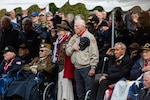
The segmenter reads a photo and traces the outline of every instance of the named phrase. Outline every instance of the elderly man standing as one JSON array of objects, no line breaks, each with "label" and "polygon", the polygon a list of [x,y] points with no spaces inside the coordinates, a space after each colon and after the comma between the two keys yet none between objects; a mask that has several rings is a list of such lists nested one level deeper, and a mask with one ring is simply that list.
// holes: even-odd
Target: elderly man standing
[{"label": "elderly man standing", "polygon": [[84,100],[85,95],[88,90],[91,90],[92,83],[94,79],[95,71],[95,69],[99,60],[99,55],[98,50],[97,43],[93,35],[86,30],[85,25],[85,21],[81,19],[77,19],[75,22],[74,26],[74,30],[76,34],[74,34],[72,38],[70,40],[66,47],[66,54],[71,56],[71,60],[75,67],[74,74],[76,83],[77,91],[78,100]]},{"label": "elderly man standing", "polygon": [[107,89],[108,85],[113,84],[120,80],[122,78],[126,78],[128,79],[130,74],[130,70],[133,64],[133,62],[131,58],[126,54],[126,46],[125,44],[121,42],[117,42],[113,48],[108,49],[108,51],[106,53],[108,56],[109,54],[108,59],[109,59],[107,65],[108,66],[105,66],[107,70],[107,75],[103,74],[103,75],[99,77],[99,80],[94,82],[91,94],[91,96],[90,100],[103,100],[104,98],[105,90]]}]

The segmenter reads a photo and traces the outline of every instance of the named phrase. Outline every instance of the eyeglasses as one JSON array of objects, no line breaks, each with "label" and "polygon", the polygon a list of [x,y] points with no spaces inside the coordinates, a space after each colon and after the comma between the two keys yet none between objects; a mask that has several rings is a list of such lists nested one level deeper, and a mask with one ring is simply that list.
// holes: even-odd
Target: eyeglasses
[{"label": "eyeglasses", "polygon": [[48,50],[39,50],[39,52],[43,52]]}]

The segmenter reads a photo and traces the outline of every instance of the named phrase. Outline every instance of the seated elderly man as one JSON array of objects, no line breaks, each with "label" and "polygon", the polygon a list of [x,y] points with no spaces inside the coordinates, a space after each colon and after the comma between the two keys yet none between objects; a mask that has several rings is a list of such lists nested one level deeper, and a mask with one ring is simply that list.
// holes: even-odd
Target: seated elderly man
[{"label": "seated elderly man", "polygon": [[14,48],[12,46],[8,46],[4,48],[3,54],[4,58],[0,65],[0,95],[2,95],[4,99],[4,95],[7,90],[8,86],[10,83],[11,82],[16,79],[16,77],[17,71],[21,69],[21,65],[22,65],[21,59],[16,56],[16,52]]},{"label": "seated elderly man", "polygon": [[114,48],[112,48],[108,49],[107,53],[105,54],[109,55],[108,58],[110,60],[106,61],[108,62],[106,67],[107,67],[107,75],[105,75],[105,74],[99,77],[99,80],[94,82],[93,87],[91,92],[91,96],[90,100],[103,100],[104,98],[105,90],[107,89],[108,85],[115,83],[121,79],[122,78],[129,78],[130,70],[133,64],[133,62],[131,58],[126,54],[126,48],[125,44],[121,42],[117,42],[117,44],[116,42]]},{"label": "seated elderly man", "polygon": [[[32,62],[28,64],[25,64],[22,69],[22,73],[21,71],[18,77],[18,79],[10,84],[10,86],[8,90],[7,96],[12,98],[14,100],[38,100],[40,99],[38,89],[37,89],[38,84],[42,83],[45,80],[50,78],[49,76],[54,73],[55,65],[51,63],[51,48],[50,44],[46,43],[42,43],[40,46],[39,53],[39,57],[34,58]],[[42,73],[41,77],[37,77],[37,73],[40,72]]]}]

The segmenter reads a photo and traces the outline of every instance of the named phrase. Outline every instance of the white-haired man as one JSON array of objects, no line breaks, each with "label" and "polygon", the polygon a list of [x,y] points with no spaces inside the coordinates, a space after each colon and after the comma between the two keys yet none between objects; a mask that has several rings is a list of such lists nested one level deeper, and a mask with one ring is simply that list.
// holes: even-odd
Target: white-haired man
[{"label": "white-haired man", "polygon": [[82,19],[77,19],[75,22],[74,26],[74,30],[76,34],[74,34],[72,38],[70,40],[66,47],[66,54],[71,56],[71,60],[75,67],[74,74],[76,83],[77,91],[78,100],[84,100],[84,97],[87,91],[91,89],[92,83],[94,79],[95,71],[95,69],[99,60],[97,43],[94,37],[91,33],[87,31],[85,25],[85,21]]}]

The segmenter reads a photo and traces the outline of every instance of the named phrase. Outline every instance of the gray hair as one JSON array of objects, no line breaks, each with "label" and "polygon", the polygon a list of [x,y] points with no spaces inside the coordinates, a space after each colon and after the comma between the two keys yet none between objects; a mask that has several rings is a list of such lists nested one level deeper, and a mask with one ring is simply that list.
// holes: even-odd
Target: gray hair
[{"label": "gray hair", "polygon": [[121,49],[125,49],[126,50],[127,49],[126,45],[122,42],[118,42],[114,44],[116,45],[120,45],[121,47]]},{"label": "gray hair", "polygon": [[74,15],[72,14],[67,14],[67,17],[70,17],[72,21],[73,19],[74,21]]},{"label": "gray hair", "polygon": [[85,21],[83,19],[79,18],[75,20],[75,23],[77,23],[84,26],[85,28],[86,24]]},{"label": "gray hair", "polygon": [[150,71],[146,71],[145,73],[144,71],[144,75],[149,75],[150,77]]},{"label": "gray hair", "polygon": [[49,11],[50,12],[46,12],[46,15],[49,14],[53,16],[53,13]]}]

